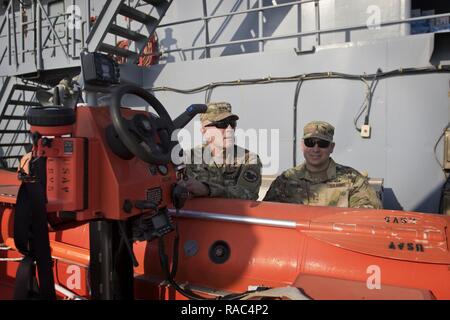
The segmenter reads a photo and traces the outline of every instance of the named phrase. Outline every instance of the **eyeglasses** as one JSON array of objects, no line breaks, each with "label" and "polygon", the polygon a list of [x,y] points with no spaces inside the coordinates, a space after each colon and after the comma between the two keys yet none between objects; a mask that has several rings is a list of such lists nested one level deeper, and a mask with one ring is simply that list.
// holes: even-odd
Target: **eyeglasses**
[{"label": "eyeglasses", "polygon": [[232,129],[235,129],[237,125],[236,121],[234,120],[228,120],[224,121],[220,121],[214,122],[206,126],[209,127],[215,127],[219,129],[225,129],[229,126],[231,126]]},{"label": "eyeglasses", "polygon": [[331,142],[325,140],[319,139],[308,138],[303,140],[306,147],[311,148],[312,148],[317,144],[319,148],[327,148],[330,146]]}]

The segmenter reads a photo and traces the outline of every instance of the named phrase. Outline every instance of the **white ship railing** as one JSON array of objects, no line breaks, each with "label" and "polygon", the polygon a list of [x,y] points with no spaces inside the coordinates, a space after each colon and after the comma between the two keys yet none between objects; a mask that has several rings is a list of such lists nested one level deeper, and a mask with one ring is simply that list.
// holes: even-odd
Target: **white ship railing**
[{"label": "white ship railing", "polygon": [[[205,49],[205,58],[210,58],[210,49],[216,47],[225,47],[230,45],[243,44],[255,42],[259,42],[259,52],[264,51],[264,42],[271,40],[275,40],[304,37],[308,36],[315,35],[315,46],[321,45],[321,34],[367,29],[371,26],[366,24],[362,24],[340,27],[321,29],[320,24],[320,8],[319,3],[324,0],[309,0],[293,1],[288,3],[276,4],[269,6],[262,6],[263,1],[259,0],[259,7],[250,9],[227,13],[214,15],[207,15],[207,1],[203,0],[203,16],[190,19],[176,21],[159,25],[157,29],[162,29],[167,27],[203,21],[205,33],[205,44],[194,46],[164,50],[151,55],[162,55],[177,52],[183,52]],[[288,34],[268,36],[264,37],[262,28],[263,24],[263,12],[269,10],[292,6],[300,6],[309,3],[315,3],[315,29],[310,31],[292,33]],[[259,25],[258,36],[254,38],[220,42],[216,43],[210,41],[208,25],[209,20],[227,17],[232,17],[238,15],[252,13],[259,12]],[[430,20],[438,18],[450,17],[450,12],[448,13],[431,15],[409,18],[405,18],[381,22],[375,27],[384,27],[411,23],[421,21]]]}]

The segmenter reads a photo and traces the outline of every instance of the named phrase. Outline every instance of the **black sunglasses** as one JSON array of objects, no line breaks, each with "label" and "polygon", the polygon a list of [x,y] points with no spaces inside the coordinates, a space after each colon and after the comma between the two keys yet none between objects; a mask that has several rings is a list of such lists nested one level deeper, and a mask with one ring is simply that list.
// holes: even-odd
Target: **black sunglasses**
[{"label": "black sunglasses", "polygon": [[221,129],[225,129],[229,126],[231,126],[232,129],[235,129],[237,125],[236,120],[227,120],[223,121],[220,121],[214,122],[206,126],[209,127],[215,127]]},{"label": "black sunglasses", "polygon": [[317,144],[319,148],[327,148],[330,146],[331,142],[325,140],[319,139],[308,138],[303,140],[306,147],[311,148],[312,148]]}]

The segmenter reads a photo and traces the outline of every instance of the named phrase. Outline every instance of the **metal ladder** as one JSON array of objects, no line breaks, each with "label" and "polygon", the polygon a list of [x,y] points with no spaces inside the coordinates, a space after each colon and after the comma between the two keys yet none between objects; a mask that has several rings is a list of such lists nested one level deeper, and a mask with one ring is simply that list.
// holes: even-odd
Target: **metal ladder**
[{"label": "metal ladder", "polygon": [[[43,0],[31,1],[33,11],[29,11],[29,21],[24,21],[21,13],[22,3],[15,0],[9,0],[5,15],[0,18],[0,76],[16,76],[37,74],[52,70],[77,69],[80,65],[79,52],[85,48],[90,52],[101,52],[117,56],[122,61],[133,65],[144,52],[149,40],[174,0],[140,0],[131,5],[129,0],[107,0],[94,25],[90,29],[90,22],[78,32],[68,30],[64,36],[59,35],[55,27],[57,20],[59,24],[69,21],[69,15],[65,13],[60,15],[51,16],[43,4]],[[127,40],[127,49],[118,46],[116,39]],[[23,29],[27,26],[27,37]],[[91,19],[83,16],[83,21]],[[35,22],[32,28],[30,22]]]},{"label": "metal ladder", "polygon": [[[149,40],[174,0],[144,0],[136,1],[134,7],[126,4],[130,1],[122,0],[111,0],[106,3],[84,43],[84,47],[90,52],[102,52],[126,59],[128,64],[135,64],[144,50]],[[12,48],[7,44],[6,51],[1,52],[0,60],[3,71],[0,75],[9,77],[0,91],[0,162],[0,166],[6,162],[10,168],[16,166],[20,157],[27,151],[30,141],[28,126],[25,115],[29,107],[39,106],[35,99],[35,95],[39,86],[22,83],[19,78],[11,77],[35,71],[36,67],[31,68],[21,68],[29,66],[18,58],[17,44]],[[7,14],[0,23],[0,30],[7,32],[9,38],[16,37],[13,1],[9,1]],[[67,59],[62,62],[56,56],[51,62],[42,67],[41,71],[45,71],[49,68],[63,70],[68,67]],[[118,47],[116,42],[107,42],[110,37],[116,38],[122,38],[129,41],[128,49]],[[117,23],[117,16],[128,18],[128,27]],[[37,3],[41,8],[40,12],[50,21],[48,15],[38,0]],[[38,57],[37,61],[42,61],[41,52],[38,46],[36,53]],[[80,64],[79,59],[74,59],[70,68]],[[53,28],[50,28],[57,41],[62,42],[55,33]],[[13,29],[9,28],[9,18],[11,18]],[[39,14],[35,19],[41,21]],[[10,50],[12,54],[5,54]],[[13,44],[18,41],[14,38]]]},{"label": "metal ladder", "polygon": [[26,113],[30,107],[41,105],[35,100],[36,92],[40,87],[33,85],[16,82],[11,78],[9,78],[2,89],[2,98],[0,101],[0,106],[3,106],[0,115],[0,166],[9,168],[13,168],[17,167],[21,157],[31,149],[31,138],[29,132],[29,126],[26,120]]},{"label": "metal ladder", "polygon": [[[148,14],[134,7],[126,5],[124,0],[111,0],[103,9],[96,23],[90,33],[87,39],[87,47],[89,52],[94,52],[98,51],[122,57],[127,59],[127,63],[136,63],[144,48],[163,17],[170,6],[173,0],[140,0],[146,3],[145,7],[151,10]],[[116,23],[117,14],[128,18],[139,24],[134,30],[120,26]],[[111,44],[104,40],[109,34],[115,38],[120,37],[128,40],[130,44],[128,49],[118,47],[115,43]]]}]

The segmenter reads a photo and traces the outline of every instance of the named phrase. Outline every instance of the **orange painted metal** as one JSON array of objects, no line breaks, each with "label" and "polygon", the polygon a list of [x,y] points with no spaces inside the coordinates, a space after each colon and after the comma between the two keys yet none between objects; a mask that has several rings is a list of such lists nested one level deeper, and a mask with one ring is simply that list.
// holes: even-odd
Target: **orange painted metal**
[{"label": "orange painted metal", "polygon": [[[264,220],[252,224],[200,218],[179,218],[181,246],[192,240],[198,244],[198,253],[191,257],[181,250],[179,265],[178,281],[237,292],[246,290],[248,285],[264,285],[272,287],[291,285],[300,287],[314,298],[324,299],[331,296],[367,298],[392,298],[392,291],[386,293],[382,290],[394,287],[431,292],[437,299],[450,299],[450,255],[448,245],[450,221],[449,217],[398,211],[359,209],[347,209],[327,207],[313,207],[288,204],[216,199],[197,199],[189,203],[185,209],[195,212],[209,212],[214,214],[225,214],[234,218],[257,218]],[[215,264],[209,258],[208,250],[216,240],[226,241],[231,249],[230,260],[223,264]],[[303,276],[314,276],[322,278],[338,279],[359,283],[359,287],[349,286],[348,290],[323,286],[321,281],[302,283]],[[372,268],[380,269],[381,290],[368,288],[366,284],[372,275]],[[350,229],[333,228],[333,221],[350,223],[357,214],[362,218]],[[160,272],[158,264],[154,262],[145,264],[140,271],[146,274],[156,275]],[[295,228],[265,225],[264,219],[294,222]],[[150,242],[146,247],[146,254],[156,260],[157,254],[156,244]],[[434,231],[440,236],[429,240],[423,240],[422,232]],[[416,219],[416,223],[406,228],[401,222],[403,218]],[[366,229],[383,229],[385,233],[359,232]],[[422,244],[424,250],[416,250],[415,244]],[[418,238],[411,234],[413,229],[417,230]],[[314,290],[314,286],[322,287],[323,291]],[[386,222],[396,218],[399,223]],[[348,294],[350,289],[355,291],[353,295]],[[411,297],[411,291],[403,297]],[[408,243],[413,243],[412,250]],[[354,239],[349,243],[348,238]]]},{"label": "orange painted metal", "polygon": [[[450,299],[450,217],[401,211],[302,206],[302,205],[207,198],[190,200],[178,214],[172,212],[179,229],[180,245],[176,282],[187,284],[198,293],[213,297],[215,289],[225,292],[244,292],[251,286],[283,287],[296,286],[313,299]],[[48,210],[50,217],[64,211],[72,211],[79,226],[74,228],[56,230],[50,233],[51,254],[55,259],[55,278],[58,283],[73,290],[77,294],[87,297],[87,267],[89,260],[89,231],[87,221],[98,218],[125,220],[142,212],[134,208],[128,213],[122,208],[125,201],[146,200],[148,189],[161,188],[161,207],[170,205],[170,189],[176,180],[174,170],[171,166],[167,175],[152,175],[147,164],[138,159],[124,160],[113,154],[106,142],[105,129],[112,123],[106,107],[78,107],[72,138],[56,137],[51,148],[39,147],[38,152],[45,152],[52,171],[47,177]],[[179,293],[164,285],[158,254],[157,242],[135,242],[134,249],[139,265],[135,270],[136,297],[150,299],[185,299]],[[14,247],[12,230],[15,200],[19,184],[16,173],[0,170],[0,215],[1,229],[0,240]],[[14,279],[17,262],[7,262],[0,269],[0,285],[9,288]],[[228,245],[229,257],[220,263],[211,257],[224,250],[213,250],[213,245],[219,241]],[[172,246],[175,233],[170,233],[165,240],[170,259],[173,263]],[[66,183],[70,188],[68,192],[61,193],[49,188],[63,188]],[[132,117],[137,111],[123,109],[125,117]],[[18,257],[16,251],[7,251],[6,255]],[[81,279],[79,284],[73,279]]]},{"label": "orange painted metal", "polygon": [[[317,299],[414,299],[425,298],[450,299],[450,270],[448,242],[448,233],[444,238],[436,237],[429,241],[413,236],[411,229],[432,230],[437,233],[448,232],[450,222],[448,217],[406,212],[397,212],[385,210],[348,209],[217,199],[197,199],[189,202],[176,219],[181,237],[178,272],[176,278],[179,283],[188,283],[195,287],[217,289],[232,292],[246,291],[249,285],[260,285],[274,287],[292,285],[300,288],[311,297]],[[155,299],[164,298],[178,299],[182,297],[171,289],[160,285],[163,279],[159,264],[157,242],[138,242],[133,246],[140,266],[134,270],[137,275],[136,284],[138,297]],[[52,255],[60,260],[74,262],[86,266],[89,247],[88,238],[88,228],[86,224],[77,228],[51,233]],[[222,264],[213,263],[209,256],[209,248],[218,240],[227,242],[231,250],[229,260]],[[363,219],[354,228],[342,229],[326,225],[325,220],[351,217],[358,214]],[[380,289],[369,289],[367,283],[372,275],[370,269],[374,266],[380,270]],[[402,219],[408,217],[417,221],[409,231],[398,237],[396,230],[405,228],[401,224]],[[410,250],[408,246],[392,248],[390,243],[421,243],[425,250]],[[360,228],[383,228],[385,232],[378,235],[365,232],[354,232]],[[167,239],[166,247],[170,250],[174,238],[172,233]],[[339,233],[355,237],[350,245]],[[397,219],[399,224],[390,224],[387,217]],[[197,246],[196,250],[186,247],[189,243]],[[439,249],[439,254],[433,250],[435,244]],[[274,226],[282,222],[287,226]],[[331,235],[322,239],[325,232]],[[84,259],[76,260],[81,255]]]},{"label": "orange painted metal", "polygon": [[[54,240],[50,240],[51,253],[52,257],[65,262],[81,266],[82,267],[88,268],[90,256],[89,255],[89,248],[82,248],[64,243],[55,241]],[[5,240],[5,244],[15,250],[16,250],[14,239],[9,238]]]},{"label": "orange painted metal", "polygon": [[80,211],[85,209],[84,198],[84,175],[87,168],[80,167],[84,162],[85,142],[87,145],[87,140],[80,138],[65,138],[57,137],[52,140],[50,147],[39,145],[36,153],[38,157],[47,157],[47,161],[46,165],[47,169],[47,188],[46,192],[47,198],[47,212],[68,211]]},{"label": "orange painted metal", "polygon": [[9,238],[13,237],[13,223],[14,207],[13,207],[8,204],[2,203],[4,204],[0,204],[0,224],[1,222],[0,229],[1,233],[0,234],[0,241],[3,243]]},{"label": "orange painted metal", "polygon": [[38,132],[40,135],[45,136],[61,136],[71,134],[73,130],[73,125],[69,125],[65,126],[50,126],[46,127],[38,126],[31,126],[30,131],[33,132]]},{"label": "orange painted metal", "polygon": [[[176,180],[176,175],[172,166],[168,166],[168,171],[166,175],[157,174],[153,176],[149,169],[149,165],[137,158],[129,160],[123,160],[113,153],[107,143],[105,135],[106,128],[111,125],[110,113],[107,107],[78,107],[76,112],[77,120],[75,125],[71,128],[74,137],[53,137],[51,147],[44,147],[39,143],[36,152],[37,156],[47,156],[47,192],[48,198],[47,211],[59,217],[59,212],[71,211],[76,213],[75,218],[78,222],[101,218],[116,220],[126,220],[133,216],[141,214],[141,211],[133,206],[130,212],[124,212],[124,204],[127,199],[133,203],[137,200],[146,200],[148,191],[158,189],[161,195],[160,207],[166,207],[171,201],[170,191]],[[19,182],[16,174],[1,170],[0,177],[0,202],[14,204]],[[145,112],[122,108],[122,114],[126,117],[130,118],[136,114]],[[42,135],[46,130],[41,130]]]},{"label": "orange painted metal", "polygon": [[[169,166],[168,175],[151,175],[148,164],[137,158],[129,160],[123,160],[113,153],[106,142],[105,131],[111,123],[110,114],[107,107],[78,107],[77,112],[77,119],[73,133],[73,137],[82,137],[89,140],[88,153],[88,176],[87,189],[88,204],[87,209],[77,212],[77,220],[82,221],[97,218],[103,218],[115,220],[125,220],[133,216],[141,214],[140,210],[133,207],[129,213],[125,212],[123,208],[125,200],[133,201],[146,199],[148,190],[159,188],[161,192],[161,199],[160,208],[170,204],[170,193],[172,185],[176,182],[175,170]],[[123,108],[122,113],[125,117],[129,118],[138,113],[146,113],[142,111],[137,111]],[[77,170],[84,170],[83,162],[78,164]]]},{"label": "orange painted metal", "polygon": [[[316,299],[450,299],[450,263],[446,262],[449,256],[448,235],[436,242],[440,255],[433,251],[434,241],[428,242],[408,232],[398,239],[396,229],[403,229],[401,222],[403,218],[416,219],[413,228],[447,232],[450,224],[448,217],[406,212],[397,212],[385,210],[348,209],[217,199],[197,199],[189,202],[176,219],[179,226],[180,238],[180,252],[176,280],[181,283],[189,283],[194,287],[216,289],[232,292],[246,291],[249,285],[276,287],[291,285],[299,287],[309,296]],[[163,280],[158,258],[157,242],[138,242],[133,246],[140,266],[134,270],[137,275],[136,284],[138,297],[155,299],[164,298],[177,299],[182,297],[171,289],[160,285]],[[86,259],[88,250],[88,226],[84,225],[78,228],[52,234],[52,254],[59,259],[73,262],[77,254],[81,253]],[[380,228],[384,225],[386,229],[383,236],[354,232],[362,225],[358,222],[354,228],[340,230],[331,226],[327,227],[324,221],[341,217],[345,221],[357,213],[367,228]],[[222,264],[215,264],[209,257],[209,248],[218,240],[227,242],[231,250],[229,260]],[[394,240],[423,244],[424,250],[409,250],[408,246],[389,248]],[[380,272],[380,289],[370,289],[367,284],[375,266]],[[330,236],[323,240],[316,236],[317,229],[324,233],[336,234],[336,239]],[[342,233],[355,238],[350,246],[338,235]],[[173,234],[167,238],[167,248],[171,249]],[[387,217],[399,220],[398,225],[387,222]],[[196,242],[196,251],[185,246]],[[275,226],[278,222],[286,225]],[[353,248],[353,243],[360,243]],[[68,247],[72,250],[60,249]],[[365,243],[367,250],[363,249]]]},{"label": "orange painted metal", "polygon": [[11,204],[11,205],[16,203],[16,198],[17,194],[20,184],[20,182],[17,177],[17,173],[0,169],[0,203],[5,204]]}]

